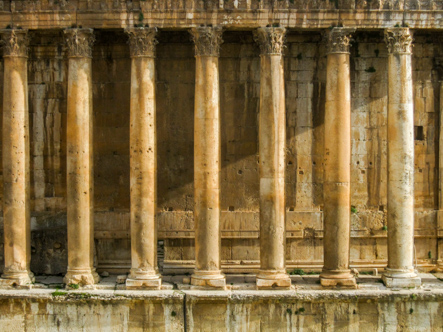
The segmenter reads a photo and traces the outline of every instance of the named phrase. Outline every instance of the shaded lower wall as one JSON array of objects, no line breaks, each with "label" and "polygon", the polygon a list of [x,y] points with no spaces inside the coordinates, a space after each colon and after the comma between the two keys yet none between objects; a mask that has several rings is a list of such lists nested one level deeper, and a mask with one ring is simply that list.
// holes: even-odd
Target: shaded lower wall
[{"label": "shaded lower wall", "polygon": [[269,291],[265,292],[251,291],[225,292],[183,291],[140,292],[138,293],[105,291],[89,293],[70,293],[59,296],[53,296],[50,289],[29,294],[29,291],[3,291],[0,295],[0,325],[2,331],[192,331],[441,331],[443,326],[443,292],[432,293],[424,291],[382,292],[362,293],[358,291],[309,291],[295,292]]}]

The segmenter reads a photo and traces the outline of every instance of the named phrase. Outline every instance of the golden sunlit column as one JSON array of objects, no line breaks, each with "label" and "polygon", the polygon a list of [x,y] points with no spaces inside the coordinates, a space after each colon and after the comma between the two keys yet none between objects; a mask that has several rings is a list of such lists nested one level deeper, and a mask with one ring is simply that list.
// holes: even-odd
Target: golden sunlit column
[{"label": "golden sunlit column", "polygon": [[131,289],[143,288],[156,289],[161,289],[161,277],[158,272],[157,261],[157,229],[156,220],[157,186],[157,153],[156,130],[155,79],[155,48],[157,43],[155,28],[134,28],[126,30],[129,36],[131,60],[131,86],[130,109],[130,195],[131,205],[130,209],[131,235],[131,257],[132,265],[131,272],[126,282],[126,288]]},{"label": "golden sunlit column", "polygon": [[414,255],[414,122],[413,89],[411,60],[412,56],[412,38],[409,28],[393,28],[385,30],[385,39],[388,49],[388,179],[387,208],[388,214],[387,218],[388,224],[388,265],[385,273],[382,278],[387,287],[415,287],[421,285],[421,280],[417,275],[413,265]]},{"label": "golden sunlit column", "polygon": [[219,51],[222,40],[222,28],[213,27],[200,27],[190,30],[195,44],[196,70],[195,89],[194,140],[194,213],[196,257],[196,267],[191,279],[191,285],[212,288],[225,288],[225,277],[221,272],[220,254],[221,250],[220,223],[220,181],[221,161],[220,112],[219,79]]},{"label": "golden sunlit column", "polygon": [[8,286],[15,285],[19,286],[29,284],[35,280],[30,268],[31,252],[30,241],[31,237],[30,220],[30,168],[28,96],[27,64],[28,38],[26,30],[1,30],[1,40],[3,47],[4,71],[3,114],[3,195],[5,268],[0,280],[0,285]]},{"label": "golden sunlit column", "polygon": [[69,284],[91,285],[100,281],[93,265],[94,237],[94,213],[93,200],[94,196],[93,183],[93,124],[92,101],[92,74],[91,70],[92,54],[92,48],[94,37],[92,29],[66,29],[64,34],[68,55],[67,134],[67,204],[68,270],[63,282]]},{"label": "golden sunlit column", "polygon": [[291,280],[286,272],[285,257],[286,234],[285,221],[285,153],[286,129],[284,74],[282,53],[284,45],[285,28],[258,28],[254,33],[254,38],[259,45],[261,50],[260,83],[259,143],[260,200],[260,270],[256,280],[257,289],[280,288],[290,288]]},{"label": "golden sunlit column", "polygon": [[349,47],[351,35],[356,29],[342,28],[334,28],[327,32],[325,36],[327,44],[326,93],[325,116],[324,184],[324,236],[323,240],[324,252],[324,266],[319,279],[323,287],[334,287],[338,286],[356,288],[356,281],[349,268],[350,248],[350,212],[351,206],[350,202],[351,154],[351,98],[350,75],[350,62]]}]

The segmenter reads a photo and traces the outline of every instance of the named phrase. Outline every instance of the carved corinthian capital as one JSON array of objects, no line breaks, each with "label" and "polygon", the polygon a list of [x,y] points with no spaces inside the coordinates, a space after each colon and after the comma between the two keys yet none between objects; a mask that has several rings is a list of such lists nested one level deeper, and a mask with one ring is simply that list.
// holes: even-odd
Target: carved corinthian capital
[{"label": "carved corinthian capital", "polygon": [[281,55],[283,51],[285,39],[285,28],[275,27],[265,27],[263,28],[259,28],[254,31],[253,35],[255,41],[259,44],[262,55],[271,55],[273,54],[277,55]]},{"label": "carved corinthian capital", "polygon": [[325,36],[327,45],[327,54],[336,53],[350,53],[350,43],[352,40],[352,35],[356,30],[352,28],[345,28],[337,27],[330,30],[326,32]]},{"label": "carved corinthian capital", "polygon": [[27,57],[28,53],[29,36],[28,35],[27,30],[7,29],[1,31],[1,44],[3,47],[3,56],[8,57]]},{"label": "carved corinthian capital", "polygon": [[155,57],[155,49],[158,42],[156,38],[157,30],[156,28],[142,28],[129,28],[125,30],[129,37],[130,53],[131,57]]},{"label": "carved corinthian capital", "polygon": [[68,53],[68,57],[87,57],[92,58],[92,48],[95,38],[93,33],[93,29],[79,29],[75,28],[73,29],[68,29],[64,30],[65,42],[67,49]]},{"label": "carved corinthian capital", "polygon": [[387,45],[389,54],[412,54],[412,34],[408,28],[391,28],[385,30],[384,34],[384,38]]},{"label": "carved corinthian capital", "polygon": [[192,28],[190,32],[193,40],[195,44],[195,56],[219,56],[220,46],[223,43],[222,36],[223,31],[221,27],[198,27],[196,28]]}]

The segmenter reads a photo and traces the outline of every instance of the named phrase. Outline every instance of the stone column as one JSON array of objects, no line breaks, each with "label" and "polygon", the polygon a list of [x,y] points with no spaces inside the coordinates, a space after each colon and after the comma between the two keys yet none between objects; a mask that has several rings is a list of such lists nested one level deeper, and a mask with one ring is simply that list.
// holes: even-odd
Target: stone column
[{"label": "stone column", "polygon": [[285,224],[285,143],[286,139],[284,74],[282,53],[284,45],[285,28],[258,28],[254,33],[254,38],[259,45],[261,50],[260,85],[259,141],[260,204],[260,270],[256,280],[257,289],[278,288],[290,288],[291,281],[286,271],[285,260],[286,229]]},{"label": "stone column", "polygon": [[156,123],[155,86],[155,45],[157,44],[155,28],[133,28],[127,30],[129,37],[131,60],[131,88],[130,111],[130,195],[131,205],[130,209],[131,233],[131,254],[132,266],[130,275],[126,282],[126,287],[130,289],[138,288],[161,289],[161,278],[158,273],[157,262],[157,229],[156,220],[157,186],[157,158]]},{"label": "stone column", "polygon": [[324,219],[324,236],[323,240],[324,252],[324,264],[320,279],[321,285],[325,287],[334,287],[338,286],[356,288],[356,279],[350,272],[349,264],[350,252],[350,185],[351,171],[350,167],[351,159],[351,103],[349,47],[351,35],[356,29],[342,28],[334,28],[326,33],[327,50],[326,89],[325,120],[324,179],[324,207],[323,211]]},{"label": "stone column", "polygon": [[414,122],[413,89],[411,59],[412,49],[412,37],[408,28],[392,28],[385,30],[385,39],[388,49],[388,180],[387,206],[388,214],[388,266],[382,278],[387,287],[413,287],[418,286],[422,283],[415,271],[413,264],[414,254]]},{"label": "stone column", "polygon": [[98,282],[99,278],[93,266],[94,237],[93,200],[94,196],[93,187],[93,130],[91,61],[94,37],[92,29],[68,29],[64,31],[68,55],[68,91],[67,114],[67,206],[68,240],[68,270],[64,280],[67,285],[71,284],[90,285]]},{"label": "stone column", "polygon": [[28,39],[26,30],[1,30],[1,41],[3,46],[4,72],[3,117],[3,200],[5,268],[0,284],[6,286],[15,285],[19,286],[29,284],[35,280],[30,268],[31,253],[30,246],[31,231],[30,226],[30,202],[29,137],[28,93],[27,66]]},{"label": "stone column", "polygon": [[218,61],[220,44],[222,43],[222,28],[202,27],[191,29],[192,37],[195,43],[196,70],[195,91],[194,138],[194,213],[196,257],[196,267],[191,279],[191,285],[214,288],[225,288],[225,277],[221,272],[220,253],[221,249],[220,226],[220,156],[221,152],[220,129],[219,82],[219,66]]},{"label": "stone column", "polygon": [[438,179],[439,183],[438,188],[438,192],[439,198],[438,198],[437,225],[437,271],[442,274],[443,270],[443,79],[443,58],[438,59],[440,92],[439,93],[439,155],[439,174]]}]

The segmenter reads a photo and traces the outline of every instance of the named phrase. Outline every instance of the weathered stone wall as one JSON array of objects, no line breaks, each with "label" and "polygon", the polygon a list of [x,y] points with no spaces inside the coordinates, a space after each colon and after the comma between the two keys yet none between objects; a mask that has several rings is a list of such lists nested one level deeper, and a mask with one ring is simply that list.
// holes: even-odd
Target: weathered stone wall
[{"label": "weathered stone wall", "polygon": [[416,293],[405,291],[399,293],[383,292],[361,293],[361,291],[349,292],[304,291],[300,292],[267,292],[247,291],[225,292],[173,291],[131,293],[126,291],[69,292],[69,294],[51,295],[52,290],[33,290],[13,295],[4,291],[0,295],[0,323],[3,331],[81,331],[85,330],[104,331],[280,331],[288,330],[301,331],[440,331],[443,321],[441,313],[442,307],[442,293],[433,294],[420,291]]},{"label": "weathered stone wall", "polygon": [[[225,271],[245,271],[258,268],[259,261],[258,174],[258,122],[260,73],[258,46],[254,43],[251,31],[226,31],[220,57],[220,79],[222,147],[221,199],[222,219],[222,260]],[[325,84],[325,52],[319,32],[293,32],[288,32],[285,59],[287,142],[286,169],[287,259],[289,266],[320,268],[322,264],[323,157]],[[31,162],[33,245],[32,269],[39,273],[56,274],[66,272],[66,108],[67,64],[60,31],[33,32],[29,60],[29,99],[31,134]],[[193,128],[195,64],[193,45],[187,31],[161,31],[157,48],[158,202],[159,239],[165,240],[166,273],[192,267],[194,257],[193,222]],[[93,56],[93,79],[96,255],[100,269],[128,269],[130,261],[129,218],[129,116],[130,64],[127,38],[121,30],[97,30]],[[357,32],[351,51],[352,134],[351,203],[354,207],[352,217],[351,264],[365,266],[385,266],[387,257],[386,245],[387,109],[387,51],[380,32]],[[439,79],[435,69],[435,60],[441,50],[434,44],[438,33],[419,32],[415,35],[413,59],[416,142],[415,155],[416,252],[418,265],[432,268],[437,256],[437,179],[439,102]]]}]

